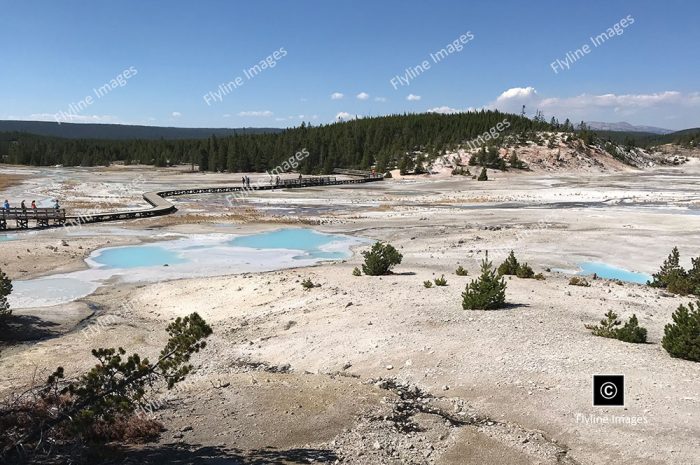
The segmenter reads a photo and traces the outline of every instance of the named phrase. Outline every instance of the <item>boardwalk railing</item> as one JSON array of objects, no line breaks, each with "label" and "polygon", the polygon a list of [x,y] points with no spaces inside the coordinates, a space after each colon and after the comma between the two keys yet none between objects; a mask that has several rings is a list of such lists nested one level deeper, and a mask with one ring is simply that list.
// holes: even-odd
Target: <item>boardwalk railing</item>
[{"label": "boardwalk railing", "polygon": [[375,172],[365,170],[345,169],[339,168],[335,168],[333,172],[335,174],[345,175],[350,176],[366,178],[383,178],[383,175],[374,173]]},{"label": "boardwalk railing", "polygon": [[38,228],[63,225],[66,220],[66,214],[65,209],[45,208],[11,208],[9,209],[0,209],[0,230],[11,229],[7,222],[15,221],[16,225],[16,229],[29,229],[29,221],[34,221]]},{"label": "boardwalk railing", "polygon": [[[219,187],[185,188],[143,193],[143,199],[150,204],[152,208],[137,210],[133,210],[66,216],[65,210],[46,209],[26,210],[26,214],[21,218],[10,215],[17,211],[24,215],[23,209],[11,209],[6,217],[0,216],[0,230],[44,228],[59,226],[75,226],[83,224],[144,218],[166,215],[177,211],[176,207],[165,199],[169,197],[188,195],[224,193],[297,188],[340,185],[365,183],[383,180],[383,176],[378,175],[353,179],[338,179],[333,176],[315,177],[305,177],[290,179],[281,179],[271,178],[262,182],[258,181],[248,186],[243,185]],[[17,220],[16,228],[11,227],[7,220]],[[35,220],[35,226],[31,227],[28,220]],[[36,210],[36,215],[30,215]]]}]

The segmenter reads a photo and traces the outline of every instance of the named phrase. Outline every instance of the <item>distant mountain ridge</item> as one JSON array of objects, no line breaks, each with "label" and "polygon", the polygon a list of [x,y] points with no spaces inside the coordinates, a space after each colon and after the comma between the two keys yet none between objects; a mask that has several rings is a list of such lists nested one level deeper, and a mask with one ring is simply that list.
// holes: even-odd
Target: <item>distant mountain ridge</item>
[{"label": "distant mountain ridge", "polygon": [[54,122],[36,121],[0,120],[0,132],[18,132],[44,136],[60,137],[70,139],[91,139],[114,140],[141,139],[149,140],[156,139],[176,140],[187,139],[205,139],[213,135],[220,136],[228,136],[236,134],[253,134],[282,132],[280,128],[187,128],[131,125],[107,124],[58,123]]},{"label": "distant mountain ridge", "polygon": [[613,123],[590,121],[585,123],[591,129],[605,131],[628,132],[640,132],[656,134],[670,134],[676,131],[667,129],[650,126],[635,125],[625,122],[619,122]]}]

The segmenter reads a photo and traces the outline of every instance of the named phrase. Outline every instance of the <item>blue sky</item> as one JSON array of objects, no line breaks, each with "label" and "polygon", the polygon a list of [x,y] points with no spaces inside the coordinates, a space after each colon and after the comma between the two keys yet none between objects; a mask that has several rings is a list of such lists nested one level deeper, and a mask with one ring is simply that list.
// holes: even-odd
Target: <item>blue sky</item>
[{"label": "blue sky", "polygon": [[[700,126],[700,27],[700,3],[693,1],[511,1],[491,2],[355,1],[351,2],[307,1],[155,1],[1,0],[0,5],[0,119],[53,119],[62,111],[66,120],[194,127],[291,127],[305,121],[320,125],[341,118],[404,112],[455,111],[486,107],[518,112],[524,103],[529,115],[540,109],[548,117],[627,122],[676,129]],[[474,40],[396,90],[389,81],[470,31]],[[597,36],[630,15],[634,22],[598,47],[592,47],[590,36]],[[203,96],[240,75],[244,84],[208,105]],[[131,67],[138,72],[97,100],[92,92]],[[250,80],[242,72],[282,48],[287,53]],[[587,44],[593,49],[555,72],[550,65]],[[94,100],[73,114],[69,108],[92,95]]]}]

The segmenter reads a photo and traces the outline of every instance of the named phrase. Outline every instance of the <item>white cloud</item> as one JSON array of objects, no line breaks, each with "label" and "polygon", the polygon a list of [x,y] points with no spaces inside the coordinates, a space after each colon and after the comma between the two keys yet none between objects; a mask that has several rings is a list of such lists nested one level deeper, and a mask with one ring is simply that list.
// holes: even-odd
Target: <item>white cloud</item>
[{"label": "white cloud", "polygon": [[561,120],[569,118],[573,121],[600,121],[617,122],[622,118],[629,119],[634,124],[663,125],[662,115],[666,117],[671,115],[684,122],[676,122],[684,127],[695,127],[699,124],[697,113],[700,108],[700,92],[685,93],[671,90],[644,94],[581,94],[569,97],[547,97],[540,95],[533,86],[511,88],[503,92],[492,102],[485,107],[512,113],[520,113],[522,105],[526,105],[526,114],[533,115],[539,108],[547,118],[555,116]]},{"label": "white cloud", "polygon": [[520,113],[522,110],[522,105],[526,105],[526,112],[534,114],[538,104],[541,99],[534,87],[529,86],[527,87],[516,87],[508,89],[499,95],[494,102],[489,103],[485,108],[492,109],[497,109],[505,112],[514,113]]},{"label": "white cloud", "polygon": [[355,96],[357,97],[356,98],[360,100],[365,100],[369,99],[369,94],[365,92],[361,92]]},{"label": "white cloud", "polygon": [[347,112],[340,112],[336,115],[335,120],[338,121],[345,121],[358,118],[357,117],[357,115],[353,115]]},{"label": "white cloud", "polygon": [[421,100],[421,96],[412,94],[409,94],[406,98],[406,100],[411,101],[417,101]]},{"label": "white cloud", "polygon": [[183,115],[179,112],[175,111],[176,112],[172,112],[171,116],[176,118],[181,116]]},{"label": "white cloud", "polygon": [[500,101],[506,101],[512,99],[516,99],[529,98],[538,94],[535,88],[529,86],[524,88],[520,87],[511,88],[505,91],[497,98],[497,102]]},{"label": "white cloud", "polygon": [[547,98],[542,100],[540,104],[544,107],[553,107],[566,105],[570,107],[579,108],[592,106],[597,107],[620,108],[625,107],[630,108],[650,108],[665,105],[700,106],[700,93],[697,92],[686,94],[676,91],[664,91],[664,92],[649,94],[624,94],[620,95],[612,94],[595,95],[583,94],[574,97],[564,98]]},{"label": "white cloud", "polygon": [[386,102],[387,100],[387,98],[386,97],[382,97],[378,96],[379,97],[375,97],[374,100],[378,102]]},{"label": "white cloud", "polygon": [[232,116],[229,114],[223,114],[223,118],[229,118]]},{"label": "white cloud", "polygon": [[334,100],[339,100],[344,98],[344,94],[339,92],[335,92],[331,94],[331,99]]},{"label": "white cloud", "polygon": [[458,109],[457,109],[449,107],[450,106],[442,106],[433,108],[427,110],[428,113],[433,113],[448,114],[459,113],[463,111]]},{"label": "white cloud", "polygon": [[273,116],[274,112],[267,110],[263,110],[265,111],[242,111],[238,113],[238,116],[253,117],[268,117]]}]

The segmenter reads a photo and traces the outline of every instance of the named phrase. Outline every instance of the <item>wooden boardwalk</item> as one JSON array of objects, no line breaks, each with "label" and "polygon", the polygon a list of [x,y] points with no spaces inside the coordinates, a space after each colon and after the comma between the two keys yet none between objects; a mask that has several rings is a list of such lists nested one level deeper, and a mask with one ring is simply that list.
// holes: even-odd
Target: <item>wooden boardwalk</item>
[{"label": "wooden boardwalk", "polygon": [[[12,208],[8,209],[0,209],[0,230],[17,229],[30,229],[30,222],[34,222],[35,228],[44,228],[63,225],[66,221],[66,214],[65,209],[47,208]],[[16,225],[16,229],[11,227],[13,221]]]},{"label": "wooden boardwalk", "polygon": [[154,191],[143,194],[143,199],[152,206],[146,209],[96,213],[80,215],[66,215],[65,209],[31,209],[23,210],[19,209],[3,210],[0,216],[0,231],[36,229],[42,229],[61,226],[75,226],[84,224],[145,218],[166,215],[176,212],[177,208],[165,198],[186,195],[232,193],[242,196],[248,192],[255,191],[358,184],[384,180],[382,175],[365,174],[364,176],[352,179],[338,179],[332,176],[320,177],[306,177],[291,179],[280,179],[278,183],[274,179],[264,182],[253,182],[248,186],[243,185],[220,187],[207,187],[183,188],[164,191]]}]

